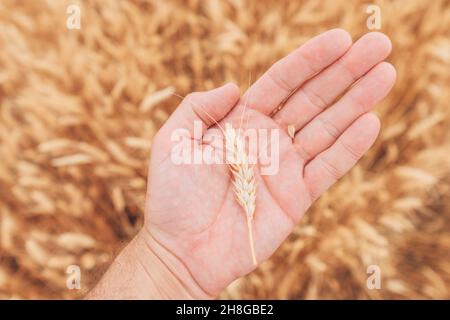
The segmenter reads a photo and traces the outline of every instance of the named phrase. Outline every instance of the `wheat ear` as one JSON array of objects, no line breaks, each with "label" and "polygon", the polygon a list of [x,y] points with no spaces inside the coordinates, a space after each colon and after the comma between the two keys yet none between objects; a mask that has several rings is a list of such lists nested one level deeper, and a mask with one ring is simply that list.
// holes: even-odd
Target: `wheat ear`
[{"label": "wheat ear", "polygon": [[[244,146],[244,142],[240,134],[240,127],[239,130],[239,134],[236,134],[236,130],[227,122],[225,126],[225,131],[219,124],[207,111],[202,108],[200,108],[219,128],[221,130],[225,137],[227,161],[230,167],[233,177],[234,191],[237,201],[244,210],[246,214],[247,225],[248,229],[250,247],[253,264],[257,267],[257,262],[254,244],[253,229],[253,218],[256,207],[256,184],[253,169],[249,164],[248,158]],[[174,95],[181,98],[185,98],[175,93],[171,93]],[[246,109],[246,103],[243,110],[243,115]],[[241,128],[242,124],[242,116],[241,118]]]},{"label": "wheat ear", "polygon": [[253,168],[249,164],[248,158],[244,146],[244,142],[240,134],[228,123],[225,124],[225,139],[227,155],[227,161],[233,176],[234,191],[237,201],[244,210],[246,214],[250,246],[253,263],[256,267],[257,263],[254,245],[253,230],[253,219],[256,207],[256,185]]}]

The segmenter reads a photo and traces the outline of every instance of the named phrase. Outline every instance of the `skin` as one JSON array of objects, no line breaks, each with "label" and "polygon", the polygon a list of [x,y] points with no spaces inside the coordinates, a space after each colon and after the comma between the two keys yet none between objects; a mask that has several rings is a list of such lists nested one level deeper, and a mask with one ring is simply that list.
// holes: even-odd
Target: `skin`
[{"label": "skin", "polygon": [[[342,176],[349,171],[373,144],[380,130],[380,121],[371,111],[379,101],[387,95],[395,82],[396,74],[393,66],[383,60],[390,54],[391,44],[388,38],[380,33],[368,33],[354,43],[346,30],[333,29],[312,39],[276,63],[241,96],[236,85],[229,84],[207,92],[199,92],[188,95],[157,134],[153,143],[144,227],[137,236],[122,252],[87,298],[214,298],[231,282],[255,269],[251,259],[245,213],[236,201],[228,167],[222,164],[174,164],[170,155],[173,145],[171,134],[181,127],[192,135],[193,143],[204,151],[211,145],[204,141],[218,124],[223,127],[227,121],[237,127],[263,129],[280,129],[279,150],[279,170],[273,175],[262,175],[258,164],[254,168],[257,185],[256,209],[253,225],[256,255],[259,264],[268,259],[287,237],[313,202]],[[194,136],[194,121],[201,121],[203,130],[200,136]],[[294,125],[296,132],[293,140],[287,133],[287,125]]]}]

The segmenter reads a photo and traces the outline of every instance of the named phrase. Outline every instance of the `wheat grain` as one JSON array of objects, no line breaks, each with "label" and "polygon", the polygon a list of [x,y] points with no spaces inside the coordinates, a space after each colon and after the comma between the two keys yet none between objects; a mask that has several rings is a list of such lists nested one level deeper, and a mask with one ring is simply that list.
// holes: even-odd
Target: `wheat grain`
[{"label": "wheat grain", "polygon": [[288,135],[293,139],[294,139],[295,133],[295,126],[291,124],[292,125],[288,125]]},{"label": "wheat grain", "polygon": [[256,207],[256,185],[253,168],[249,164],[248,158],[244,146],[244,142],[240,134],[228,123],[225,125],[225,139],[227,155],[227,163],[229,164],[233,177],[234,191],[237,201],[244,210],[246,214],[247,224],[248,229],[250,246],[253,264],[257,265],[256,255],[255,253],[253,231],[253,219]]}]

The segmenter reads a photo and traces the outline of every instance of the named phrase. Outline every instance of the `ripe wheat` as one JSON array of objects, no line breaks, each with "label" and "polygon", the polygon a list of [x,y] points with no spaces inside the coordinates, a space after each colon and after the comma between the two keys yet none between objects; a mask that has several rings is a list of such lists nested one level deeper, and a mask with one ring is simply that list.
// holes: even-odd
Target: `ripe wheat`
[{"label": "ripe wheat", "polygon": [[[225,129],[205,110],[200,105],[199,109],[203,111],[207,117],[211,119],[219,128],[223,134],[225,139],[226,153],[226,159],[232,173],[233,177],[234,192],[238,203],[244,209],[246,216],[250,247],[253,265],[257,266],[257,262],[253,234],[253,219],[256,207],[256,183],[253,168],[250,166],[248,157],[245,148],[244,141],[241,135],[241,128],[246,108],[246,102],[241,117],[241,124],[239,130],[235,130],[230,123],[225,123]],[[172,93],[174,95],[183,98],[182,96]]]},{"label": "ripe wheat", "polygon": [[248,157],[246,153],[242,136],[227,122],[225,129],[225,139],[227,155],[227,163],[228,163],[233,176],[234,191],[237,201],[244,210],[246,214],[250,246],[253,264],[257,265],[256,255],[254,245],[253,230],[253,219],[256,207],[256,183],[253,169],[249,164]]}]

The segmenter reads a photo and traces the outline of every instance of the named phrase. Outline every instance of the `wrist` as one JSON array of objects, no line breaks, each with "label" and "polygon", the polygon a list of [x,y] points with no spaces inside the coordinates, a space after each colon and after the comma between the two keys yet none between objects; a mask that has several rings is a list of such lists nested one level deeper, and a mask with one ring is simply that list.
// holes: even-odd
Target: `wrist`
[{"label": "wrist", "polygon": [[184,263],[175,255],[155,240],[144,226],[133,241],[135,259],[139,263],[147,277],[158,290],[161,299],[212,299],[213,297],[206,293],[197,283]]},{"label": "wrist", "polygon": [[197,285],[188,271],[180,261],[168,251],[156,243],[143,229],[118,255],[100,281],[92,291],[87,294],[86,299],[206,299],[211,298]]}]

